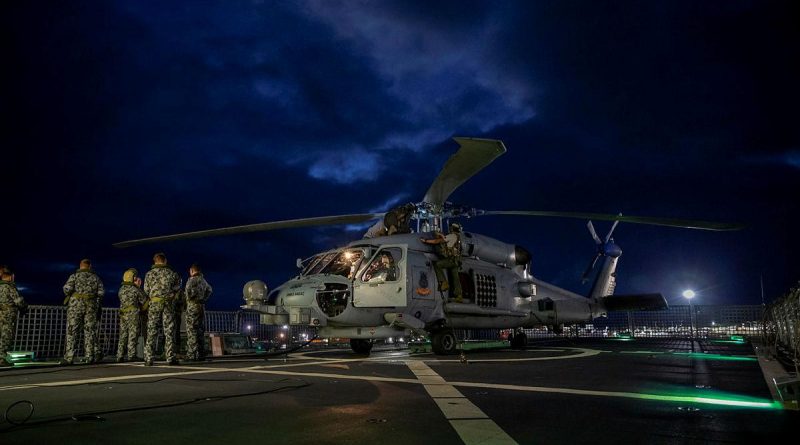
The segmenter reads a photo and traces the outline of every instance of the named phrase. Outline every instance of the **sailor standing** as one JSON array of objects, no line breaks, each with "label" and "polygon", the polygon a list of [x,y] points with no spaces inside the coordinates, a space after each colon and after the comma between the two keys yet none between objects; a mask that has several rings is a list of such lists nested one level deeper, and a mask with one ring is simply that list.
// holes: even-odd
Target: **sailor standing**
[{"label": "sailor standing", "polygon": [[0,272],[0,367],[14,366],[6,360],[6,354],[13,343],[18,311],[24,311],[28,308],[26,303],[17,290],[14,281],[14,274],[4,266]]},{"label": "sailor standing", "polygon": [[165,338],[165,351],[166,359],[169,365],[177,365],[175,346],[175,339],[173,334],[175,327],[176,301],[181,288],[182,280],[179,275],[168,266],[166,256],[162,253],[156,253],[153,258],[154,263],[151,270],[147,272],[144,282],[144,291],[149,299],[147,330],[147,336],[144,354],[145,366],[153,366],[153,351],[158,333],[159,325],[163,324],[163,330]]},{"label": "sailor standing", "polygon": [[204,341],[204,326],[205,322],[204,311],[204,306],[213,292],[212,288],[208,283],[203,276],[200,266],[195,263],[190,267],[189,271],[190,277],[187,281],[185,289],[186,301],[186,312],[187,316],[186,320],[187,340],[187,359],[193,361],[203,360],[205,352]]},{"label": "sailor standing", "polygon": [[85,363],[89,364],[97,362],[97,334],[98,312],[100,308],[101,300],[105,292],[102,281],[92,268],[90,259],[82,259],[79,268],[75,273],[71,274],[63,288],[65,296],[64,304],[68,305],[67,316],[67,328],[66,349],[64,357],[60,362],[63,366],[73,364],[75,353],[75,343],[82,326],[84,331]]},{"label": "sailor standing", "polygon": [[142,281],[137,275],[138,271],[132,268],[125,271],[123,275],[123,280],[120,286],[118,294],[120,302],[119,319],[120,328],[117,352],[117,362],[124,362],[126,358],[130,361],[136,360],[136,352],[138,337],[138,331],[140,319],[139,314],[146,300],[146,296],[141,289]]}]

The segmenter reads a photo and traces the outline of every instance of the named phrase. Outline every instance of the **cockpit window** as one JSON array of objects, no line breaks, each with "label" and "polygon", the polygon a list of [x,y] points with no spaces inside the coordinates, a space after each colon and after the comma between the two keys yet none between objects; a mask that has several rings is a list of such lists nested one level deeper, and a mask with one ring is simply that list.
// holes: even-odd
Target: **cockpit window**
[{"label": "cockpit window", "polygon": [[362,277],[362,281],[368,282],[383,281],[398,281],[399,271],[397,264],[402,258],[402,251],[398,248],[388,248],[378,252],[366,269]]},{"label": "cockpit window", "polygon": [[309,274],[312,269],[317,265],[325,254],[319,254],[309,258],[304,261],[305,265],[301,271],[300,275],[305,275]]},{"label": "cockpit window", "polygon": [[359,248],[353,248],[349,249],[345,249],[334,253],[335,257],[331,260],[317,273],[324,274],[330,274],[339,275],[351,279],[357,270],[364,256],[364,250]]},{"label": "cockpit window", "polygon": [[318,255],[318,260],[310,262],[309,266],[303,275],[309,275],[318,274],[337,254],[337,252],[330,252]]}]

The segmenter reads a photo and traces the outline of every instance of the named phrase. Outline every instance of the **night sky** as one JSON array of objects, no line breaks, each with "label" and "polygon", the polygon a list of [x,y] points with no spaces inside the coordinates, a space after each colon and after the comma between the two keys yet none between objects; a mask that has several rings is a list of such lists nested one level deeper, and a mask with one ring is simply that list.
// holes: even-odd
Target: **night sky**
[{"label": "night sky", "polygon": [[[273,288],[295,274],[295,260],[361,237],[364,227],[296,229],[114,249],[110,244],[128,239],[275,220],[387,210],[393,205],[419,201],[447,158],[457,149],[453,135],[502,139],[509,151],[449,197],[454,202],[489,210],[527,209],[596,212],[740,222],[749,226],[740,232],[711,232],[621,224],[614,237],[624,251],[618,271],[617,293],[662,292],[670,303],[683,304],[680,292],[689,286],[698,291],[697,304],[761,303],[759,278],[763,273],[767,302],[800,280],[800,111],[800,3],[789,1],[675,1],[367,2],[363,1],[135,2],[10,2],[2,7],[3,58],[2,241],[0,261],[14,267],[22,293],[31,304],[61,304],[61,286],[82,257],[90,257],[110,292],[105,305],[117,305],[115,291],[127,266],[146,271],[154,252],[163,251],[184,278],[189,264],[199,261],[215,289],[210,308],[236,309],[244,282],[260,278]],[[465,221],[465,229],[524,246],[533,253],[533,275],[574,291],[589,291],[578,279],[596,249],[583,221],[486,216]],[[610,224],[595,223],[602,237]]]}]

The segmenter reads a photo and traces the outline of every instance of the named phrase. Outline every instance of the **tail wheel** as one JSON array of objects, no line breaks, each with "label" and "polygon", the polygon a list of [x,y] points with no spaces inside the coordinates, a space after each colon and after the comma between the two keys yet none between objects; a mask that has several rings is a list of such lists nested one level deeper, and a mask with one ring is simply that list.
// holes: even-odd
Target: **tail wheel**
[{"label": "tail wheel", "polygon": [[357,354],[369,355],[372,348],[373,344],[371,340],[359,339],[351,339],[350,342],[351,349]]},{"label": "tail wheel", "polygon": [[516,333],[511,340],[511,345],[512,349],[525,349],[527,345],[527,336],[524,332],[520,332]]},{"label": "tail wheel", "polygon": [[457,349],[457,341],[454,332],[448,329],[446,330],[441,330],[433,333],[431,340],[433,352],[438,355],[448,355],[456,353]]}]

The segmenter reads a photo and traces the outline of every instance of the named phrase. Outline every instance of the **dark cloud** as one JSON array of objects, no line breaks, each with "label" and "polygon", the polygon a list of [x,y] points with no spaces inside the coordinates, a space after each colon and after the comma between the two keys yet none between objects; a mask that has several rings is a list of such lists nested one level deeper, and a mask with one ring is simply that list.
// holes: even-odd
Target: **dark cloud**
[{"label": "dark cloud", "polygon": [[[619,227],[618,237],[626,252],[620,267],[620,292],[662,291],[669,294],[693,281],[708,289],[704,297],[721,301],[754,301],[761,272],[773,296],[798,279],[798,236],[787,228],[798,218],[798,66],[797,5],[790,2],[338,2],[331,1],[176,4],[134,2],[6,6],[2,33],[9,44],[10,79],[4,86],[3,116],[13,131],[4,134],[4,169],[10,191],[1,229],[8,235],[0,260],[15,264],[29,294],[54,303],[66,273],[80,257],[91,256],[107,283],[114,283],[130,264],[144,271],[155,248],[166,250],[180,271],[193,261],[202,262],[218,293],[217,307],[233,307],[243,282],[257,277],[276,285],[293,274],[294,260],[355,238],[365,226],[283,231],[115,250],[109,244],[124,239],[273,220],[373,211],[420,199],[455,146],[452,135],[502,138],[510,151],[453,195],[453,201],[493,209],[525,208],[608,212],[745,221],[750,229],[734,234],[699,233],[631,225]],[[532,249],[535,274],[565,287],[580,290],[577,279],[594,250],[583,222],[477,218],[468,227]]]}]

